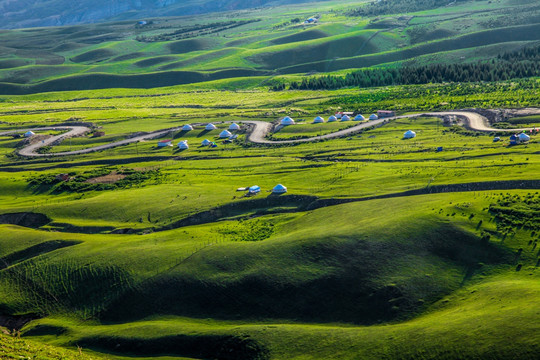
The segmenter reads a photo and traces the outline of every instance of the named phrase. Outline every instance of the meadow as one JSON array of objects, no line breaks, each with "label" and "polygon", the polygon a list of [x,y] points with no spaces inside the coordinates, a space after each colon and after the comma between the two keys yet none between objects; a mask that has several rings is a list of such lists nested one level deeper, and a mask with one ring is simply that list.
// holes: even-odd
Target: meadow
[{"label": "meadow", "polygon": [[[538,224],[503,215],[534,212],[538,197],[538,143],[535,135],[529,144],[509,147],[508,136],[495,143],[492,135],[449,126],[433,116],[402,119],[343,138],[286,146],[255,146],[245,141],[245,127],[233,143],[225,144],[216,137],[228,124],[223,121],[262,120],[276,123],[286,114],[300,121],[270,135],[276,138],[318,135],[352,125],[357,121],[311,124],[313,117],[350,109],[351,99],[362,99],[361,112],[367,115],[379,108],[422,110],[430,104],[470,102],[468,84],[456,90],[456,84],[321,91],[215,90],[228,81],[142,90],[116,89],[0,97],[0,131],[73,121],[96,124],[104,137],[81,136],[52,147],[50,153],[88,147],[128,137],[133,133],[193,124],[194,131],[168,133],[173,142],[188,140],[190,149],[157,148],[157,139],[79,156],[27,159],[16,155],[21,139],[0,138],[1,231],[0,310],[6,315],[34,319],[20,329],[24,339],[45,343],[100,358],[161,358],[278,359],[477,357],[533,359],[538,350],[537,316],[532,305],[537,297]],[[479,94],[515,105],[523,101],[524,91],[500,91],[516,84],[498,83],[477,88]],[[100,175],[141,174],[136,180],[99,185]],[[249,198],[236,188],[260,185],[263,193]],[[288,187],[288,194],[273,197],[269,191],[279,182]],[[508,123],[533,124],[537,117],[507,118]],[[65,184],[53,178],[64,173],[75,179]],[[217,142],[217,148],[199,146],[204,138]],[[403,133],[412,128],[418,136],[404,141]],[[219,129],[206,132],[204,125],[211,122]],[[529,105],[538,105],[534,92],[529,95]],[[534,78],[524,88],[537,86]]]},{"label": "meadow", "polygon": [[[40,149],[44,157],[24,157],[18,153],[21,148],[59,132],[36,130],[36,137],[0,136],[0,357],[8,359],[300,359],[536,359],[540,349],[538,301],[540,168],[538,132],[526,144],[510,145],[510,134],[496,130],[540,126],[540,116],[526,111],[540,107],[540,79],[534,76],[502,81],[456,82],[360,87],[325,90],[292,90],[285,85],[328,74],[345,77],[352,69],[483,62],[505,52],[538,45],[539,4],[532,0],[459,1],[449,6],[432,8],[432,2],[399,3],[407,13],[388,14],[386,4],[359,7],[358,0],[289,5],[221,13],[206,17],[157,17],[143,27],[130,20],[75,26],[0,31],[0,132],[64,124],[83,124],[93,131]],[[339,138],[292,144],[257,145],[248,141],[249,129],[242,121],[263,121],[273,124],[267,139],[299,139],[332,133],[359,124],[355,121],[312,124],[314,118],[349,111],[367,116],[385,108],[400,115],[464,109],[488,116],[494,132],[474,132],[461,124],[429,115],[397,119]],[[194,126],[192,131],[172,130],[162,137],[81,155],[55,156],[61,152],[84,149],[187,124]],[[231,142],[218,137],[232,121],[242,125]],[[287,194],[276,195],[271,191],[278,183],[287,187]],[[278,126],[284,115],[294,118],[296,125]],[[241,190],[254,185],[262,187],[256,196]],[[173,147],[157,147],[162,139],[171,139]],[[416,132],[415,139],[402,138],[408,129]],[[181,151],[177,145],[186,139],[190,148]],[[304,19],[317,16],[316,24],[303,24]],[[205,138],[217,146],[202,146]],[[218,129],[204,130],[212,122]]]}]

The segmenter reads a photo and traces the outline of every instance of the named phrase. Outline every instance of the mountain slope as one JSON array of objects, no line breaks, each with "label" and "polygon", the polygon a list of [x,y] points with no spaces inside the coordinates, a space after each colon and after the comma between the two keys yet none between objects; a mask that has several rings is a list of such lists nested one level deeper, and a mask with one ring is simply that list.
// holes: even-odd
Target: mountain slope
[{"label": "mountain slope", "polygon": [[[141,17],[154,16],[189,15],[250,8],[267,5],[277,1],[267,0],[223,0],[217,1],[199,0],[84,0],[75,2],[67,0],[0,0],[0,28],[17,28],[67,25],[99,22],[108,19],[118,16],[124,19],[133,19]],[[286,1],[279,1],[279,3],[294,3],[309,2],[309,0],[290,0]]]}]

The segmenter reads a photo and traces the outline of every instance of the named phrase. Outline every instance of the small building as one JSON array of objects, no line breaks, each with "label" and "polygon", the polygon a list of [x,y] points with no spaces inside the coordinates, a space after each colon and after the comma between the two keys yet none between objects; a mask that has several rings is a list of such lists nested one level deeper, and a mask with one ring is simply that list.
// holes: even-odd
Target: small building
[{"label": "small building", "polygon": [[293,125],[295,124],[294,120],[288,116],[287,116],[282,119],[281,118],[280,124],[284,126]]},{"label": "small building", "polygon": [[349,117],[350,116],[345,114],[341,117],[341,121],[349,121],[352,119]]},{"label": "small building", "polygon": [[35,135],[35,133],[31,131],[26,131],[28,132],[24,133],[24,137],[27,138],[31,137]]},{"label": "small building", "polygon": [[313,122],[314,124],[317,123],[324,123],[324,118],[320,116],[318,116],[314,118]]},{"label": "small building", "polygon": [[192,131],[193,129],[193,127],[189,124],[184,125],[181,129],[183,131]]},{"label": "small building", "polygon": [[335,115],[331,115],[328,119],[328,122],[333,122],[337,121],[337,117]]},{"label": "small building", "polygon": [[178,143],[178,148],[182,150],[185,150],[189,148],[188,142],[187,140],[183,140]]},{"label": "small building", "polygon": [[378,115],[374,114],[372,114],[369,116],[369,120],[377,120],[379,118]]},{"label": "small building", "polygon": [[403,136],[404,139],[409,139],[414,138],[416,137],[416,133],[414,131],[410,130],[409,130],[405,132]]},{"label": "small building", "polygon": [[158,147],[162,147],[173,146],[172,141],[171,139],[163,139],[165,140],[160,140],[157,145]]},{"label": "small building", "polygon": [[365,117],[361,114],[357,114],[354,118],[354,121],[365,121]]},{"label": "small building", "polygon": [[493,142],[497,142],[501,141],[500,137],[494,137]]},{"label": "small building", "polygon": [[277,184],[272,190],[272,193],[275,194],[282,194],[287,192],[287,188],[281,184]]},{"label": "small building", "polygon": [[261,190],[260,186],[256,185],[249,187],[249,194],[256,194],[260,192]]},{"label": "small building", "polygon": [[206,139],[204,139],[201,143],[202,146],[209,146],[212,142],[210,140]]},{"label": "small building", "polygon": [[205,126],[205,130],[209,131],[214,130],[218,129],[217,128],[214,124],[210,123],[209,123]]},{"label": "small building", "polygon": [[219,135],[219,138],[228,138],[232,136],[232,133],[227,130],[223,130]]},{"label": "small building", "polygon": [[237,124],[236,123],[232,123],[229,127],[230,132],[231,131],[235,131],[240,130],[240,126]]},{"label": "small building", "polygon": [[381,118],[393,117],[395,116],[395,112],[394,111],[386,110],[378,110],[377,113],[378,117]]}]

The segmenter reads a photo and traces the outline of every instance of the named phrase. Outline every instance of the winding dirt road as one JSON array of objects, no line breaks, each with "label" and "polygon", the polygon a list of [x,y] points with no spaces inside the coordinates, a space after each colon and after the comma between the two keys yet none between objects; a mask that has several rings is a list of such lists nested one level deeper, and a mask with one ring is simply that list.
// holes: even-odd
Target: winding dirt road
[{"label": "winding dirt road", "polygon": [[[376,126],[396,119],[409,118],[424,116],[441,117],[448,116],[456,116],[465,121],[467,127],[473,130],[484,132],[512,132],[529,130],[528,128],[520,129],[498,129],[490,127],[487,119],[477,113],[465,111],[449,111],[441,112],[427,113],[404,115],[364,122],[352,127],[327,134],[304,139],[286,140],[270,140],[265,137],[272,130],[272,123],[261,121],[239,121],[249,126],[250,130],[247,136],[247,140],[253,143],[266,145],[277,144],[288,144],[308,142],[324,139],[329,139],[341,137],[349,135],[369,127]],[[66,133],[51,137],[45,140],[26,146],[17,153],[22,156],[31,157],[62,156],[84,154],[103,150],[140,141],[158,138],[165,135],[170,132],[179,131],[181,127],[160,130],[131,138],[85,149],[63,152],[45,154],[41,154],[36,152],[39,148],[46,146],[52,146],[67,138],[84,135],[92,130],[90,128],[82,126],[54,126],[50,127],[21,129],[4,132],[0,132],[0,136],[5,136],[28,131],[61,130],[70,130]]]}]

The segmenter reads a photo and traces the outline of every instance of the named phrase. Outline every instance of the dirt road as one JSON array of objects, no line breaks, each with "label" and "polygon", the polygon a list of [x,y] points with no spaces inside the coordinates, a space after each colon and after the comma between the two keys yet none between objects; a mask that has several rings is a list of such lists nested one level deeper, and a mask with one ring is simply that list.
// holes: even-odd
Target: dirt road
[{"label": "dirt road", "polygon": [[[498,129],[490,127],[487,119],[477,113],[465,111],[449,111],[445,112],[424,113],[398,116],[359,123],[358,125],[346,129],[323,135],[304,139],[286,140],[270,140],[265,137],[270,133],[272,127],[272,123],[261,121],[238,121],[244,124],[247,124],[250,128],[248,132],[247,139],[252,143],[269,145],[274,144],[288,144],[308,142],[324,139],[328,139],[337,138],[353,134],[363,129],[379,125],[397,119],[418,117],[423,116],[442,117],[450,115],[459,117],[465,121],[467,127],[473,130],[484,132],[510,132],[525,131],[530,129]],[[14,131],[1,132],[0,136],[4,136],[29,131],[60,130],[69,130],[68,132],[27,146],[17,152],[22,156],[29,157],[62,156],[84,154],[107,149],[140,141],[158,138],[165,135],[170,132],[179,131],[181,127],[160,130],[131,138],[85,149],[63,152],[45,154],[41,154],[36,152],[39,148],[46,146],[51,146],[67,138],[84,135],[92,130],[83,126],[54,126],[52,127],[35,128],[12,130]]]}]

